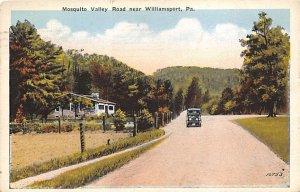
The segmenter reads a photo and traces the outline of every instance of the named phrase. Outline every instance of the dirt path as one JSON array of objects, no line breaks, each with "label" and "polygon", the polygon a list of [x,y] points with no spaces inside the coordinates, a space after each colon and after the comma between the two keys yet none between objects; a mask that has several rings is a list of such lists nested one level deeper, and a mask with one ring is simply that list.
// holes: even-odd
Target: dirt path
[{"label": "dirt path", "polygon": [[[117,186],[185,186],[193,187],[202,186],[209,186],[262,185],[266,186],[273,185],[284,186],[288,185],[289,168],[287,164],[280,159],[266,146],[242,128],[228,120],[247,116],[203,116],[203,126],[200,128],[186,128],[185,123],[185,115],[184,113],[165,128],[173,131],[171,137],[155,148],[147,152],[140,157],[119,169],[85,186],[87,188]],[[270,173],[282,172],[284,176],[265,176]]]}]

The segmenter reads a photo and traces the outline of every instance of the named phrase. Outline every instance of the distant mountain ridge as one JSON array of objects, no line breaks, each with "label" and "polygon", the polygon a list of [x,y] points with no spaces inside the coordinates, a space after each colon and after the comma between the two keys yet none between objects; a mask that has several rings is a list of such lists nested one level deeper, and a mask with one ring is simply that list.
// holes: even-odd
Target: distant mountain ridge
[{"label": "distant mountain ridge", "polygon": [[201,87],[203,93],[208,89],[211,95],[221,95],[223,89],[227,87],[234,88],[238,87],[239,83],[239,69],[229,69],[211,68],[207,67],[185,66],[176,66],[174,67],[169,67],[157,70],[153,75],[155,80],[162,79],[166,80],[169,79],[172,83],[174,90],[174,94],[181,88],[186,92],[187,87],[189,86],[191,82],[193,77],[199,77],[199,83]]}]

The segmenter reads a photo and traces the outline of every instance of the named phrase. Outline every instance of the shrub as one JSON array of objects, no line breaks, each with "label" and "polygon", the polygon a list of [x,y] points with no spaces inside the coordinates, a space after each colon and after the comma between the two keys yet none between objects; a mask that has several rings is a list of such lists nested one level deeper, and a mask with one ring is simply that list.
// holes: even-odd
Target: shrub
[{"label": "shrub", "polygon": [[153,127],[154,123],[154,120],[151,114],[147,109],[143,109],[141,112],[140,116],[137,118],[137,122],[138,130],[140,131],[144,131],[148,129]]},{"label": "shrub", "polygon": [[86,131],[90,131],[103,130],[103,125],[99,123],[86,123],[84,126]]},{"label": "shrub", "polygon": [[150,131],[137,134],[136,137],[125,138],[118,141],[109,145],[100,146],[93,149],[89,149],[82,153],[75,153],[71,155],[64,157],[60,158],[56,158],[46,162],[35,164],[18,169],[12,169],[11,171],[10,178],[11,182],[15,182],[15,181],[36,175],[52,170],[54,170],[62,167],[79,163],[88,160],[96,158],[107,155],[135,146],[142,144],[157,138],[165,134],[164,130],[160,129],[155,129]]},{"label": "shrub", "polygon": [[18,109],[16,115],[15,122],[18,123],[25,123],[26,121],[26,120],[23,110],[23,105],[21,104]]},{"label": "shrub", "polygon": [[[44,133],[59,132],[59,125],[56,121],[56,123],[27,123],[23,124],[19,123],[10,123],[9,128],[10,126],[10,134],[19,133],[17,132],[30,133],[28,132]],[[63,123],[62,121],[61,126],[61,132],[69,132],[75,130],[79,130],[79,123]],[[89,123],[85,123],[85,130],[90,131],[94,131],[103,129],[103,127],[101,123],[87,122]]]},{"label": "shrub", "polygon": [[103,113],[96,115],[89,115],[85,116],[84,120],[85,119],[87,121],[97,120],[101,120],[104,118],[102,117],[106,115]]},{"label": "shrub", "polygon": [[23,130],[23,124],[17,123],[10,123],[9,126],[9,130],[10,134],[14,134],[20,132],[24,131]]},{"label": "shrub", "polygon": [[116,131],[120,131],[124,129],[125,128],[126,120],[127,120],[126,118],[126,114],[120,109],[118,109],[115,114],[114,117],[114,124],[116,128]]},{"label": "shrub", "polygon": [[[59,130],[59,125],[55,123],[34,123],[30,124],[27,124],[27,127],[30,132],[35,131],[33,132],[40,133],[45,133],[58,132]],[[68,132],[72,131],[79,128],[76,127],[79,125],[73,124],[61,124],[61,132]]]}]

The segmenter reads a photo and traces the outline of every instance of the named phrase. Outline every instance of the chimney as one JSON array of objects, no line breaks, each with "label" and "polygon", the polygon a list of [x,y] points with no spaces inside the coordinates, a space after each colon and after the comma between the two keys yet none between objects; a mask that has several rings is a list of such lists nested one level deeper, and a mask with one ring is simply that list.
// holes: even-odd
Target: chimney
[{"label": "chimney", "polygon": [[99,93],[92,93],[91,96],[92,97],[94,98],[99,99]]}]

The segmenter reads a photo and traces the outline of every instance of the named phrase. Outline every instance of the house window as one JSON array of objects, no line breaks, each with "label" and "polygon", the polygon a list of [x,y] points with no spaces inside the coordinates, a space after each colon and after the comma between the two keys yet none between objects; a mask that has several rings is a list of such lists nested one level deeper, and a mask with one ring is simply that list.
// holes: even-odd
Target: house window
[{"label": "house window", "polygon": [[104,105],[98,105],[98,107],[100,110],[104,110]]},{"label": "house window", "polygon": [[59,112],[60,110],[59,106],[58,108],[57,106],[55,109],[56,112]]},{"label": "house window", "polygon": [[113,111],[111,110],[113,110],[113,106],[109,106],[109,110]]}]

